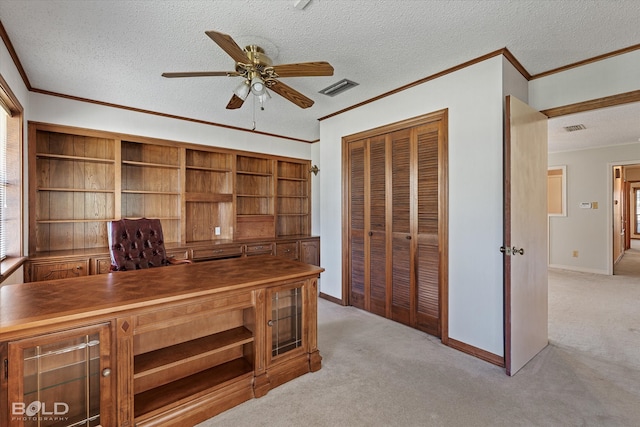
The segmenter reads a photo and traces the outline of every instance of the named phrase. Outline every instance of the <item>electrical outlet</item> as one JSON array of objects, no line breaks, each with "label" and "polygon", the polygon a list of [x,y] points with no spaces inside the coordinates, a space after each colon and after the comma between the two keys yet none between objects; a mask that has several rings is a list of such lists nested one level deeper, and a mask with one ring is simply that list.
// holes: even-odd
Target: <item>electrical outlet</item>
[{"label": "electrical outlet", "polygon": [[579,255],[579,251],[575,250],[572,253],[572,257],[576,257],[576,259]]},{"label": "electrical outlet", "polygon": [[221,228],[218,226],[216,226],[214,230],[215,235],[218,236],[221,234]]}]

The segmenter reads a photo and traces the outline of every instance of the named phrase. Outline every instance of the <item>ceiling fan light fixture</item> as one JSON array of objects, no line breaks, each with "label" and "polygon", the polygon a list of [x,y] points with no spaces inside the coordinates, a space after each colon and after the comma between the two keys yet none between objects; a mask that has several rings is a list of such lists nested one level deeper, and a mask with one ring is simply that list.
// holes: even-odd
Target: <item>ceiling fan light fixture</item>
[{"label": "ceiling fan light fixture", "polygon": [[267,90],[265,89],[263,94],[259,95],[257,95],[257,98],[261,104],[265,102],[270,99],[271,99],[271,96]]},{"label": "ceiling fan light fixture", "polygon": [[233,93],[238,97],[243,100],[245,100],[250,92],[250,87],[249,82],[250,81],[246,80],[239,85],[234,89]]},{"label": "ceiling fan light fixture", "polygon": [[255,98],[259,101],[260,105],[260,110],[264,111],[264,103],[271,98],[271,96],[267,90],[265,89],[263,94],[255,96],[257,97]]},{"label": "ceiling fan light fixture", "polygon": [[258,76],[254,76],[251,80],[251,91],[255,96],[259,96],[264,94],[266,90],[266,86],[264,80]]}]

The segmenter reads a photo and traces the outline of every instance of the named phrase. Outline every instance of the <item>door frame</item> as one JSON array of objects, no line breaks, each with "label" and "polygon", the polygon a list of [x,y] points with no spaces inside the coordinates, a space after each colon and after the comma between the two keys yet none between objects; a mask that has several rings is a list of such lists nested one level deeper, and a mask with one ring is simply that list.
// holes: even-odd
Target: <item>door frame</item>
[{"label": "door frame", "polygon": [[636,165],[640,164],[640,159],[636,160],[632,160],[611,162],[607,163],[607,185],[606,208],[606,213],[607,233],[606,238],[608,243],[607,246],[607,275],[614,275],[613,246],[613,228],[614,224],[613,211],[613,168],[616,166],[623,166]]},{"label": "door frame", "polygon": [[443,157],[443,165],[438,164],[439,176],[442,181],[439,185],[441,192],[439,196],[439,248],[440,253],[439,272],[439,299],[441,342],[446,345],[449,343],[448,328],[448,188],[449,179],[448,173],[448,108],[429,113],[342,137],[342,279],[342,297],[341,304],[345,306],[350,305],[350,273],[351,269],[350,256],[351,251],[350,236],[351,232],[350,225],[351,214],[350,209],[350,201],[351,197],[349,185],[350,165],[349,144],[355,141],[369,138],[379,135],[409,128],[413,128],[435,122],[440,121],[444,132],[443,138],[445,151]]}]

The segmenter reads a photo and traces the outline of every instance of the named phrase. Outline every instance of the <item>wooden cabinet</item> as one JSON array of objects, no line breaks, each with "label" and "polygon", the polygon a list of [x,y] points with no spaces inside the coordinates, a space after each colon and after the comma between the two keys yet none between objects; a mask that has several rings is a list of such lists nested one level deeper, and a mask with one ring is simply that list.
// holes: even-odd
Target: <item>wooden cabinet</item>
[{"label": "wooden cabinet", "polygon": [[256,243],[246,244],[244,250],[246,256],[251,256],[267,254],[272,255],[274,254],[275,243],[271,242],[262,242],[260,243]]},{"label": "wooden cabinet", "polygon": [[17,414],[40,405],[49,412],[56,408],[70,418],[57,425],[116,426],[178,426],[193,425],[254,397],[261,397],[273,388],[298,376],[321,369],[321,359],[317,346],[317,278],[321,268],[269,255],[263,255],[219,261],[89,276],[81,279],[62,279],[45,284],[31,283],[4,286],[0,305],[0,359],[6,373],[0,376],[0,425],[47,425],[13,420],[9,408]]},{"label": "wooden cabinet", "polygon": [[191,258],[194,261],[202,261],[216,259],[240,257],[243,255],[243,246],[239,244],[234,244],[230,245],[198,248],[193,248]]},{"label": "wooden cabinet", "polygon": [[[254,241],[309,237],[311,228],[310,160],[306,160],[241,151],[34,122],[29,122],[29,241],[30,263],[24,280],[47,280],[83,274],[100,274],[109,272],[107,222],[115,219],[148,217],[161,219],[165,245],[185,247],[190,258],[209,259],[228,257],[227,248],[218,257],[213,252],[221,249],[220,244]],[[97,253],[95,258],[88,256],[81,260],[82,268],[74,270],[79,264],[71,265],[80,254]],[[194,253],[190,247],[209,247],[204,252],[197,248]]]},{"label": "wooden cabinet", "polygon": [[104,257],[90,258],[90,274],[108,274],[111,270],[111,261],[109,256]]},{"label": "wooden cabinet", "polygon": [[82,426],[114,425],[115,409],[113,390],[115,390],[112,372],[111,339],[109,322],[25,339],[8,342],[6,346],[8,350],[4,356],[6,369],[12,374],[7,376],[8,413],[5,419],[0,418],[0,424],[19,427],[47,425]]},{"label": "wooden cabinet", "polygon": [[[242,241],[223,241],[195,242],[189,245],[173,244],[168,244],[166,248],[167,256],[176,260],[189,259],[195,262],[231,258],[261,255],[276,255],[310,264],[320,266],[320,239],[316,236],[300,236],[296,238],[278,238],[270,240]],[[42,281],[110,273],[111,263],[110,256],[106,248],[102,250],[80,251],[80,253],[45,253],[29,259],[25,264],[25,282]]]},{"label": "wooden cabinet", "polygon": [[36,263],[32,263],[28,265],[28,271],[25,271],[30,281],[37,281],[52,280],[85,276],[90,274],[90,264],[89,259],[82,257],[84,258],[72,259],[67,259],[55,261],[48,261]]},{"label": "wooden cabinet", "polygon": [[447,267],[446,249],[447,233],[446,207],[447,203],[446,144],[446,117],[440,112],[425,117],[374,130],[345,139],[344,150],[348,173],[345,224],[345,244],[348,249],[348,271],[345,277],[350,304],[420,329],[440,337],[443,311],[442,296],[446,287]]},{"label": "wooden cabinet", "polygon": [[298,261],[299,259],[298,241],[294,241],[292,242],[282,242],[276,243],[276,255],[279,256]]},{"label": "wooden cabinet", "polygon": [[310,239],[300,240],[300,261],[309,264],[313,265],[320,266],[320,242],[319,238],[314,238]]}]

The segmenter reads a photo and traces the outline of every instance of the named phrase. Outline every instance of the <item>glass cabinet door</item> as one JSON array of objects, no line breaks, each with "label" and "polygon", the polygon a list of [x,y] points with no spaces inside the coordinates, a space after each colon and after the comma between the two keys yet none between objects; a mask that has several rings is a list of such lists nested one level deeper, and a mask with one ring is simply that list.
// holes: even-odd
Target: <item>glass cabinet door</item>
[{"label": "glass cabinet door", "polygon": [[110,373],[108,357],[110,347],[109,338],[109,324],[83,328],[10,343],[9,348],[9,393],[10,425],[33,427],[63,426],[68,427],[76,426],[95,427],[108,425],[106,420],[101,416],[102,402],[109,397],[109,379]]},{"label": "glass cabinet door", "polygon": [[303,287],[300,283],[295,286],[288,288],[281,288],[271,291],[270,296],[270,309],[271,317],[268,323],[271,330],[271,359],[272,359],[296,349],[302,348],[304,343],[303,324]]}]

